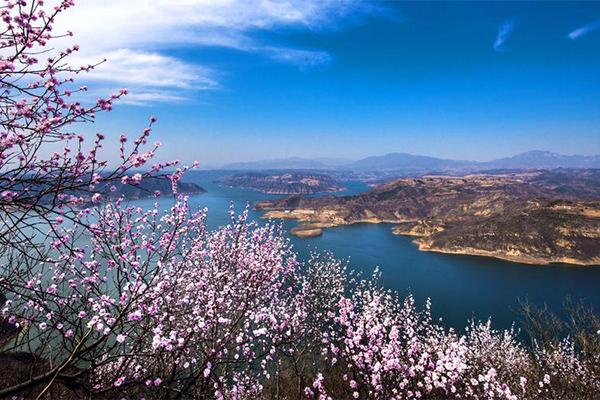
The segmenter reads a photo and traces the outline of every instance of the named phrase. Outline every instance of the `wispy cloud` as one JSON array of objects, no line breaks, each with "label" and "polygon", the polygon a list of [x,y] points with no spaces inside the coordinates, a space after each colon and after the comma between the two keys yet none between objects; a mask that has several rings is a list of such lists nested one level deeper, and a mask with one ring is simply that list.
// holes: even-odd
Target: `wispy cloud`
[{"label": "wispy cloud", "polygon": [[165,55],[165,50],[183,46],[194,47],[222,47],[260,55],[282,63],[290,64],[302,70],[329,63],[332,59],[332,55],[321,49],[304,49],[280,44],[274,45],[266,40],[262,34],[258,40],[256,33],[272,31],[291,27],[313,31],[338,28],[341,23],[355,16],[375,13],[374,9],[357,0],[263,0],[259,1],[237,0],[126,0],[86,0],[79,3],[59,20],[56,30],[72,30],[81,49],[78,62],[95,62],[107,57],[108,61],[89,74],[89,78],[104,83],[109,87],[123,85],[141,101],[167,101],[184,99],[190,91],[215,89],[219,87],[218,74],[211,66],[202,65]]},{"label": "wispy cloud", "polygon": [[94,80],[112,82],[120,84],[130,84],[136,86],[143,86],[159,88],[169,88],[189,90],[204,90],[213,89],[218,86],[212,70],[206,67],[183,62],[175,58],[148,51],[139,51],[127,49],[120,49],[99,53],[94,53],[86,57],[74,57],[70,61],[77,65],[93,64],[100,59],[108,60],[100,65],[86,78]]},{"label": "wispy cloud", "polygon": [[505,21],[500,25],[492,48],[496,51],[504,51],[504,45],[507,40],[510,36],[514,30],[515,26],[515,19],[510,19]]},{"label": "wispy cloud", "polygon": [[321,65],[328,64],[332,59],[331,54],[325,51],[315,50],[310,50],[275,47],[263,47],[260,51],[264,54],[273,59],[278,61],[295,65],[302,69],[310,68]]},{"label": "wispy cloud", "polygon": [[575,40],[592,32],[600,29],[600,19],[595,21],[594,21],[583,26],[569,33],[568,36],[570,39]]},{"label": "wispy cloud", "polygon": [[162,55],[156,52],[120,49],[99,53],[92,53],[87,56],[76,55],[70,59],[73,64],[83,66],[96,63],[100,60],[108,60],[96,66],[94,70],[83,77],[86,81],[92,81],[96,86],[100,85],[99,89],[104,89],[104,94],[96,90],[87,94],[94,99],[116,92],[121,88],[125,87],[129,88],[129,94],[121,99],[120,104],[139,105],[145,105],[153,103],[169,103],[185,101],[188,95],[195,92],[218,89],[217,72],[207,67],[183,62],[173,57]]}]

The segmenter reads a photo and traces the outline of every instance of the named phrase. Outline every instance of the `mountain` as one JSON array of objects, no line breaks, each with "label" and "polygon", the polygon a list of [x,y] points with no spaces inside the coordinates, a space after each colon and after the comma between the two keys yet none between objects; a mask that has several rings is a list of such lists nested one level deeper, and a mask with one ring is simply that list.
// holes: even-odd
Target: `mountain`
[{"label": "mountain", "polygon": [[563,155],[546,151],[535,150],[533,151],[525,152],[511,157],[503,158],[488,162],[479,163],[480,167],[498,168],[507,169],[545,169],[568,168],[600,168],[600,155],[592,156],[570,155]]},{"label": "mountain", "polygon": [[313,169],[311,170],[327,169],[332,168],[324,163],[316,160],[293,157],[290,158],[266,160],[246,162],[234,163],[223,166],[223,169],[236,170],[266,170],[289,169]]},{"label": "mountain", "polygon": [[372,172],[392,172],[398,175],[417,175],[431,173],[448,173],[459,174],[470,172],[492,170],[524,170],[568,168],[575,169],[600,168],[600,156],[564,155],[546,151],[534,150],[508,157],[485,162],[446,159],[405,153],[391,153],[379,156],[371,156],[355,161],[339,158],[317,158],[313,159],[295,158],[278,159],[228,164],[223,169],[236,170],[287,170],[296,169],[305,170],[354,171],[359,173]]},{"label": "mountain", "polygon": [[347,165],[347,167],[353,170],[363,171],[368,170],[416,170],[414,171],[425,170],[429,171],[436,170],[442,170],[466,167],[473,164],[467,161],[462,161],[443,159],[433,157],[417,155],[413,155],[406,153],[392,153],[381,156],[375,156],[369,157],[359,160]]},{"label": "mountain", "polygon": [[310,159],[294,157],[290,158],[234,163],[225,165],[222,169],[235,170],[291,170],[295,169],[308,170],[339,170],[372,171],[399,170],[418,173],[459,168],[470,165],[468,161],[461,161],[442,159],[427,156],[413,155],[405,153],[391,153],[385,155],[368,157],[357,161],[343,158],[320,158]]},{"label": "mountain", "polygon": [[403,153],[392,153],[381,156],[368,157],[346,165],[350,169],[357,171],[380,171],[393,170],[409,172],[439,172],[482,171],[492,169],[519,169],[524,170],[568,168],[579,169],[600,168],[600,155],[592,156],[570,155],[564,155],[546,151],[534,150],[510,157],[502,158],[486,162],[482,162],[442,159],[433,157],[414,155]]}]

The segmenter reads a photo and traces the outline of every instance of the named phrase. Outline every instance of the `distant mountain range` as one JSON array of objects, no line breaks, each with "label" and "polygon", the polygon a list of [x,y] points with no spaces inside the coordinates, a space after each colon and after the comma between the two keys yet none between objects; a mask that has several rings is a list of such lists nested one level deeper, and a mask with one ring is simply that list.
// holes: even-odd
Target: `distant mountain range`
[{"label": "distant mountain range", "polygon": [[544,169],[567,168],[600,168],[600,155],[591,156],[571,155],[563,155],[546,151],[542,151],[536,150],[522,153],[512,157],[503,158],[486,163],[480,163],[480,165],[488,166],[492,168],[521,169]]},{"label": "distant mountain range", "polygon": [[600,168],[600,156],[564,155],[546,151],[534,150],[509,157],[483,162],[445,159],[405,153],[392,153],[380,156],[373,156],[358,160],[334,159],[323,158],[317,159],[293,158],[279,159],[229,164],[223,169],[242,170],[273,170],[290,169],[313,170],[345,170],[362,172],[369,171],[392,171],[413,173],[460,171],[466,172],[499,169],[545,169],[568,168]]},{"label": "distant mountain range", "polygon": [[[240,170],[254,170],[299,169],[331,169],[332,166],[316,159],[308,159],[293,157],[292,158],[265,160],[249,162],[232,163],[224,166],[223,169]],[[339,167],[339,164],[335,165]]]}]

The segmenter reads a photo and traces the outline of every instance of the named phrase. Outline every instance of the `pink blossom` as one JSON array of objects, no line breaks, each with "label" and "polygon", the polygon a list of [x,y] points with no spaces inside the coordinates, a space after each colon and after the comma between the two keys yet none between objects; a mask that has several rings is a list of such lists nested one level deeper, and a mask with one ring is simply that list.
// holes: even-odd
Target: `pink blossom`
[{"label": "pink blossom", "polygon": [[125,381],[125,377],[120,377],[114,382],[114,386],[117,387],[121,386]]},{"label": "pink blossom", "polygon": [[12,202],[17,195],[17,193],[12,191],[3,191],[0,195],[1,198],[5,201],[10,203],[11,202]]},{"label": "pink blossom", "polygon": [[139,173],[135,173],[130,179],[129,183],[133,185],[139,185],[142,179],[142,175]]}]

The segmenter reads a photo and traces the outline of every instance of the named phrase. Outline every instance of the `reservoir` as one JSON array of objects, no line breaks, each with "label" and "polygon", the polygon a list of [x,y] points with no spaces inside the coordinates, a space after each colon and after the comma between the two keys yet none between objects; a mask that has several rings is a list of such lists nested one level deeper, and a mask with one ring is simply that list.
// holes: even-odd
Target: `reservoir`
[{"label": "reservoir", "polygon": [[[337,258],[348,261],[350,268],[369,277],[377,267],[381,273],[382,284],[403,296],[412,293],[420,306],[427,298],[431,298],[434,317],[443,319],[445,325],[461,329],[472,319],[486,320],[490,317],[495,328],[508,328],[519,319],[519,302],[526,300],[538,306],[547,305],[549,309],[559,314],[563,311],[562,305],[567,297],[594,307],[596,311],[600,309],[600,267],[561,265],[540,266],[514,263],[485,257],[450,255],[419,251],[410,237],[392,235],[390,224],[359,224],[326,229],[321,237],[302,239],[288,235],[301,259],[306,259],[311,251],[332,251]],[[183,179],[198,184],[208,191],[204,194],[190,197],[190,204],[193,210],[208,207],[208,225],[211,230],[230,222],[228,210],[232,204],[239,213],[250,205],[249,218],[265,223],[260,217],[262,213],[251,209],[256,201],[279,197],[250,190],[225,188],[214,183],[210,174],[193,173]],[[359,182],[344,182],[348,190],[335,195],[346,195],[368,190],[367,186]],[[168,209],[173,202],[172,198],[164,197],[159,199],[159,209]],[[135,200],[136,205],[150,208],[156,199]],[[296,221],[281,221],[286,230],[297,225]]]}]

